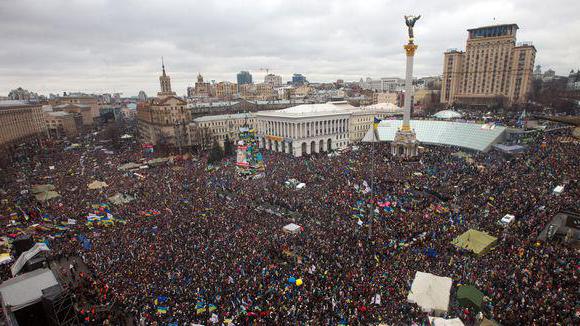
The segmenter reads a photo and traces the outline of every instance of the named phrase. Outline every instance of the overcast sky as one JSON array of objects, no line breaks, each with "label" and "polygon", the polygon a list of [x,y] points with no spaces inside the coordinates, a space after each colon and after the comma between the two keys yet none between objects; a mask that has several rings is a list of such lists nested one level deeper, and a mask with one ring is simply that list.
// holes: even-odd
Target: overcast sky
[{"label": "overcast sky", "polygon": [[443,52],[449,48],[464,49],[468,28],[498,23],[515,23],[519,24],[518,41],[532,41],[538,51],[535,63],[567,75],[569,70],[580,68],[580,2],[576,0],[512,0],[490,1],[447,0],[411,1],[381,0],[324,1],[280,0],[209,0],[205,1],[183,0],[0,0],[0,95],[5,95],[17,86],[44,94],[67,91],[102,92],[122,92],[126,95],[136,95],[140,89],[153,96],[159,89],[160,59],[164,55],[167,72],[171,77],[173,90],[184,95],[187,86],[193,85],[198,71],[208,80],[234,80],[239,70],[250,70],[256,83],[263,81],[266,68],[288,80],[293,73],[302,73],[311,81],[358,80],[362,77],[404,76],[404,52],[402,48],[407,34],[403,14],[423,14],[415,28],[415,40],[419,47],[415,60],[415,76],[441,75]]}]

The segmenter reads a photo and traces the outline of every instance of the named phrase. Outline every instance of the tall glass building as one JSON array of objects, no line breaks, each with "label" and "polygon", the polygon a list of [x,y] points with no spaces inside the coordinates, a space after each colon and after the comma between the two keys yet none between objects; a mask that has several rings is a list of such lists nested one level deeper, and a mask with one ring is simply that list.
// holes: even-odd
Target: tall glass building
[{"label": "tall glass building", "polygon": [[306,77],[301,74],[294,74],[292,77],[292,84],[295,85],[302,85],[306,83],[307,82]]},{"label": "tall glass building", "polygon": [[238,88],[239,90],[239,86],[243,84],[251,84],[252,82],[252,75],[247,71],[240,71],[237,75],[237,80]]}]

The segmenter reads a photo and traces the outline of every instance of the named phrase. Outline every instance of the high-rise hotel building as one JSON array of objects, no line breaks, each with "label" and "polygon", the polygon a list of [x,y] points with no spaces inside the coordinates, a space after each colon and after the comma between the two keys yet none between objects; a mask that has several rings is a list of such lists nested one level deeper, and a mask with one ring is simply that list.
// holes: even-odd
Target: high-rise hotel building
[{"label": "high-rise hotel building", "polygon": [[510,105],[527,101],[532,84],[533,70],[536,51],[535,47],[528,43],[516,44],[516,33],[518,28],[517,24],[505,24],[469,29],[465,52],[454,50],[450,50],[444,53],[444,64],[441,95],[441,102],[450,105],[454,103],[460,103],[472,105]]}]

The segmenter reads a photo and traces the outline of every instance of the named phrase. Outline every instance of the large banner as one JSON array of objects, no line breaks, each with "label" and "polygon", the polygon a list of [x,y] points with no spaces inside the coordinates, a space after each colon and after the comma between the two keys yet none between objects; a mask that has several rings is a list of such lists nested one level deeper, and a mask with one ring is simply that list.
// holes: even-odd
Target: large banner
[{"label": "large banner", "polygon": [[248,146],[242,145],[238,145],[237,150],[237,152],[236,165],[245,167],[249,166],[249,164],[247,160],[247,156]]}]

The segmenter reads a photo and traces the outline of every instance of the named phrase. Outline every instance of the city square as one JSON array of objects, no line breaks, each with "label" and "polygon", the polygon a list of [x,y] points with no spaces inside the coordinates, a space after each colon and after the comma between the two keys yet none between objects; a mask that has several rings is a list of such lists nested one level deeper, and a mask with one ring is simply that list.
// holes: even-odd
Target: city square
[{"label": "city square", "polygon": [[433,24],[419,6],[415,15],[402,14],[392,23],[403,35],[395,41],[398,77],[309,81],[304,73],[292,73],[288,82],[268,68],[244,68],[233,80],[208,81],[198,72],[184,95],[174,82],[183,72],[166,56],[159,59],[158,77],[148,77],[156,92],[133,89],[135,96],[96,91],[41,94],[8,85],[7,97],[0,97],[0,276],[1,322],[7,325],[579,325],[578,262],[580,219],[579,159],[580,155],[580,71],[562,77],[549,70],[542,73],[536,55],[545,49],[516,39],[516,31],[529,28],[512,22],[462,27],[468,32],[465,50],[438,48],[438,76],[416,77],[425,71],[430,34],[421,24]]}]

